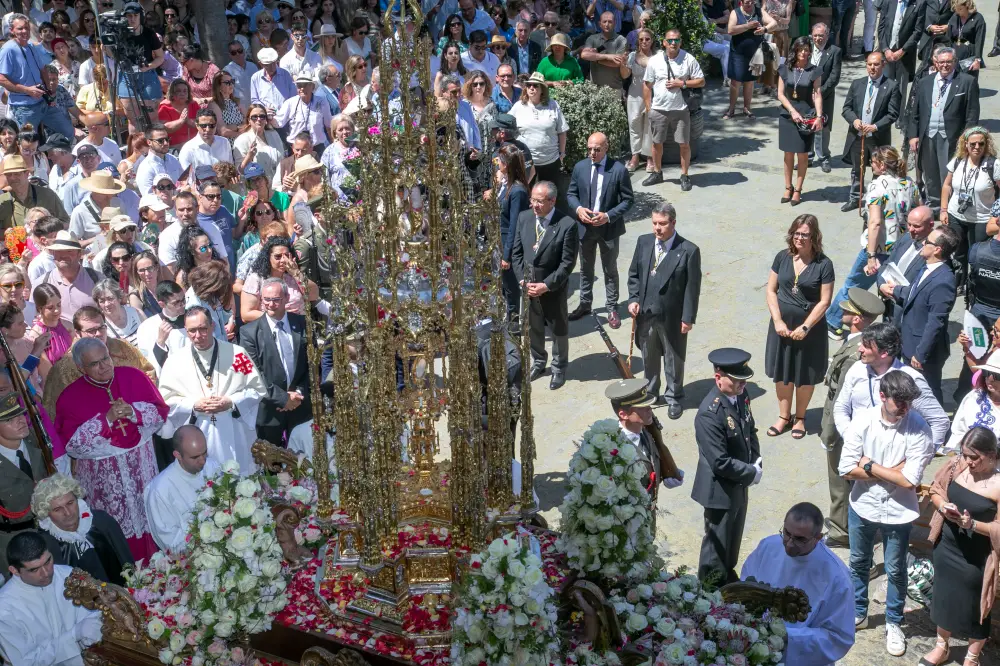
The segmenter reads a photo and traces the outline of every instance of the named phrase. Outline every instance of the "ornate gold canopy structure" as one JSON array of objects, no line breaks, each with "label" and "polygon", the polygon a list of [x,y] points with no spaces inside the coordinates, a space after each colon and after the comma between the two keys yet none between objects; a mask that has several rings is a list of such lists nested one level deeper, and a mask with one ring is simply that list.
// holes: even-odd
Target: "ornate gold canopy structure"
[{"label": "ornate gold canopy structure", "polygon": [[[385,23],[396,31],[382,41],[381,91],[373,105],[356,116],[362,164],[358,205],[347,205],[330,195],[322,210],[333,271],[330,326],[310,325],[313,395],[319,395],[321,354],[332,351],[334,396],[330,410],[314,400],[315,470],[327,470],[325,432],[335,431],[341,508],[353,523],[339,530],[337,545],[326,552],[325,571],[355,566],[368,582],[368,592],[346,609],[399,627],[404,600],[412,593],[447,591],[456,577],[461,553],[481,550],[487,542],[490,515],[503,524],[533,510],[533,441],[529,386],[521,398],[521,497],[513,497],[511,468],[514,446],[506,373],[502,299],[499,286],[499,211],[494,198],[474,197],[464,138],[457,130],[455,107],[432,97],[429,67],[430,42],[420,36],[423,16],[412,1],[399,17],[387,13]],[[425,547],[400,546],[398,534],[405,525],[446,527],[448,543]],[[492,321],[486,377],[488,418],[485,429],[476,328]],[[443,424],[451,461],[435,461],[440,448],[439,424]],[[329,498],[329,478],[318,473],[319,498]],[[329,500],[320,499],[319,515],[328,518],[335,508]]]}]

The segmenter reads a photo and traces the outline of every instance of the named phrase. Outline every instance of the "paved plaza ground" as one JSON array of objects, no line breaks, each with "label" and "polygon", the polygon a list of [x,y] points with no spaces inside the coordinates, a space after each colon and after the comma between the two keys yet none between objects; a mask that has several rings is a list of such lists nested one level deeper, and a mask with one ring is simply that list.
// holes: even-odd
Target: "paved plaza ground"
[{"label": "paved plaza ground", "polygon": [[[681,193],[677,167],[664,168],[665,183],[648,189],[639,185],[646,174],[637,171],[633,179],[637,199],[621,241],[619,267],[624,301],[628,269],[638,235],[651,232],[649,210],[663,199],[675,204],[678,214],[677,232],[701,247],[703,278],[698,319],[688,339],[684,415],[672,422],[661,409],[666,442],[688,479],[683,488],[659,493],[658,543],[673,566],[696,565],[703,530],[702,508],[689,498],[698,455],[692,423],[697,407],[712,385],[712,369],[706,357],[713,348],[736,345],[752,353],[755,377],[749,384],[765,468],[762,483],[752,488],[741,560],[751,552],[759,540],[779,531],[787,507],[804,499],[828,510],[826,459],[818,438],[824,391],[818,389],[805,419],[809,435],[798,442],[786,434],[777,438],[766,437],[764,431],[778,415],[774,387],[762,371],[769,316],[764,296],[772,259],[784,245],[784,234],[795,215],[809,212],[819,217],[825,251],[837,267],[837,290],[859,249],[860,217],[839,210],[847,195],[850,170],[840,159],[847,127],[839,112],[851,81],[865,75],[863,60],[844,62],[833,115],[833,172],[825,175],[818,167],[810,169],[805,182],[802,205],[795,208],[778,203],[783,192],[782,155],[777,148],[778,103],[762,96],[754,99],[755,120],[721,120],[729,99],[718,78],[709,81],[705,97],[706,131],[700,142],[700,157],[690,170],[694,190]],[[570,359],[565,387],[553,393],[545,376],[531,386],[537,446],[536,485],[544,517],[557,526],[568,462],[582,433],[593,421],[613,416],[603,390],[618,375],[589,317],[570,324]],[[856,666],[875,664],[915,664],[933,644],[933,626],[926,611],[917,605],[907,615],[908,652],[898,659],[884,652],[884,606],[876,601],[871,608],[872,628],[859,632],[856,646],[841,664]],[[1000,85],[1000,59],[991,59],[980,77],[983,126],[994,132],[1000,131],[998,89]],[[950,397],[958,374],[961,350],[956,344],[945,370],[946,411],[954,411]],[[608,330],[620,350],[627,354],[630,331],[628,319],[618,331]],[[604,282],[599,268],[593,304],[603,316]],[[952,314],[952,337],[957,336],[962,311],[961,299]],[[994,647],[986,652],[981,664],[1000,664],[1000,652]],[[997,14],[991,5],[982,7],[992,36]],[[571,279],[570,311],[577,305],[578,271]],[[886,578],[880,573],[873,581],[873,599],[885,599],[877,590]],[[961,664],[965,648],[952,651],[953,663]],[[893,132],[894,145],[902,143],[898,132]],[[635,358],[635,369],[641,369],[641,358]],[[847,560],[847,550],[835,551]]]}]

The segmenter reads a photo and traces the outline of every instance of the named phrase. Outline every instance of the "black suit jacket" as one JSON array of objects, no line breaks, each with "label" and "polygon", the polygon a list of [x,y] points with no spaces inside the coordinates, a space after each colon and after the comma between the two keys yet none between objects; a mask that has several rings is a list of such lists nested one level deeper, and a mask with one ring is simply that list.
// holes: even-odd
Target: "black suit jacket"
[{"label": "black suit jacket", "polygon": [[[882,265],[876,277],[876,289],[886,282],[884,274],[886,264],[893,263],[898,266],[898,262],[913,244],[913,240],[909,233],[903,233],[893,245],[886,261]],[[927,261],[917,252],[911,260],[904,274],[910,284],[914,284]],[[899,328],[902,316],[902,309],[896,306],[892,311],[891,321]]]},{"label": "black suit jacket", "polygon": [[924,5],[922,32],[918,45],[918,58],[922,61],[927,61],[932,55],[933,48],[938,45],[949,44],[950,39],[947,33],[940,35],[932,35],[927,29],[933,25],[947,25],[952,17],[953,13],[950,0],[920,0]]},{"label": "black suit jacket", "polygon": [[[607,156],[605,162],[603,183],[601,189],[600,211],[606,213],[609,218],[608,224],[595,227],[581,223],[578,228],[578,234],[581,241],[587,234],[594,234],[605,240],[614,240],[625,233],[624,215],[631,208],[634,199],[630,176],[624,164]],[[591,190],[592,160],[585,158],[575,165],[567,193],[567,200],[573,216],[578,219],[576,212],[579,207],[590,208]]]},{"label": "black suit jacket", "polygon": [[543,56],[543,49],[536,41],[529,39],[526,47],[528,50],[529,71],[524,72],[520,71],[520,51],[522,48],[515,39],[513,43],[508,47],[507,54],[513,61],[515,69],[517,75],[524,75],[525,77],[536,70]]},{"label": "black suit jacket", "polygon": [[501,213],[500,224],[501,246],[503,258],[507,263],[511,263],[514,238],[514,227],[519,216],[524,210],[530,210],[528,190],[521,183],[516,183],[512,188],[506,190],[499,203]]},{"label": "black suit jacket", "polygon": [[579,244],[576,220],[555,208],[551,220],[536,248],[536,220],[534,211],[530,209],[521,213],[517,222],[512,253],[512,266],[519,282],[544,282],[549,290],[538,299],[546,319],[554,322],[553,331],[554,335],[566,335],[568,331],[568,310],[567,305],[569,277],[575,265]]},{"label": "black suit jacket", "polygon": [[[873,148],[884,145],[891,145],[891,127],[899,116],[901,103],[900,92],[892,79],[883,75],[878,87],[873,107],[871,122],[878,128],[873,136],[866,137],[866,152],[869,147]],[[853,125],[854,121],[863,118],[865,96],[870,79],[867,75],[853,81],[843,105],[842,116],[848,123],[848,132],[844,150],[845,159],[850,153],[854,144],[860,135]]]},{"label": "black suit jacket", "polygon": [[823,97],[823,108],[825,113],[832,115],[833,106],[827,102],[832,102],[836,89],[840,82],[842,62],[842,49],[828,42],[822,53],[818,67],[822,71],[821,86],[821,93]]},{"label": "black suit jacket", "polygon": [[640,317],[652,317],[675,324],[674,328],[678,329],[681,322],[691,324],[695,323],[699,303],[701,279],[700,250],[696,245],[677,234],[674,240],[673,245],[654,272],[652,266],[655,255],[655,235],[645,234],[638,238],[628,275],[629,303],[639,303]]},{"label": "black suit jacket", "polygon": [[[965,129],[978,123],[980,114],[979,87],[975,78],[965,73],[956,71],[946,93],[943,112],[943,120],[949,143],[949,155],[954,154],[959,137]],[[917,85],[915,100],[910,115],[908,136],[917,137],[922,141],[926,138],[933,103],[934,85],[937,75],[929,75],[922,78]]]},{"label": "black suit jacket", "polygon": [[893,292],[896,303],[901,305],[902,356],[907,362],[914,357],[922,364],[942,365],[949,355],[948,318],[956,299],[955,275],[947,264],[936,269],[921,282],[905,287],[896,287]]},{"label": "black suit jacket", "polygon": [[287,403],[289,390],[303,394],[304,400],[297,409],[286,415],[297,421],[304,413],[306,421],[311,416],[309,370],[305,341],[305,319],[303,315],[287,313],[295,361],[291,384],[288,383],[277,345],[265,315],[241,327],[239,339],[241,346],[245,349],[259,369],[266,386],[267,392],[258,411],[257,426],[280,426],[278,409]]},{"label": "black suit jacket", "polygon": [[[923,33],[925,4],[916,0],[908,0],[899,32],[899,41],[897,47],[903,49],[904,53],[901,62],[912,78],[915,69],[917,48],[921,37]],[[878,33],[880,49],[886,50],[890,48],[893,27],[900,0],[887,0],[879,15]]]},{"label": "black suit jacket", "polygon": [[745,501],[745,488],[752,484],[756,474],[754,463],[761,454],[748,394],[744,391],[737,399],[738,405],[732,405],[724,394],[714,386],[701,404],[695,418],[695,432],[700,455],[691,498],[707,509],[738,509]]}]

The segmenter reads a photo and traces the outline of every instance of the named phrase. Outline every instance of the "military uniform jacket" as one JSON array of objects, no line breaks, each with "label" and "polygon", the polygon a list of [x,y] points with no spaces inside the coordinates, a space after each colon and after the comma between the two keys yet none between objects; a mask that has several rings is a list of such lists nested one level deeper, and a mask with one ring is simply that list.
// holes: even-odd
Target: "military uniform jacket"
[{"label": "military uniform jacket", "polygon": [[736,405],[731,404],[728,398],[715,386],[703,400],[695,417],[695,433],[699,451],[698,467],[691,495],[692,499],[708,509],[726,509],[735,508],[745,503],[745,488],[752,484],[756,475],[756,470],[753,464],[761,454],[756,431],[756,425],[750,407],[750,399],[746,392],[738,396]]},{"label": "military uniform jacket", "polygon": [[[47,473],[40,450],[36,444],[33,434],[29,433],[23,440],[28,453],[27,457],[32,469],[32,478],[27,475],[15,464],[11,462],[4,456],[0,455],[0,504],[6,511],[19,512],[29,507],[36,482],[46,477]],[[33,520],[33,514],[29,511],[24,517],[9,520],[0,515],[0,575],[8,576],[5,553],[7,545],[16,533],[3,531],[7,526]]]},{"label": "military uniform jacket", "polygon": [[822,443],[828,447],[833,447],[841,438],[836,428],[833,411],[843,378],[858,359],[858,335],[848,338],[834,354],[830,360],[826,377],[824,381],[828,391],[823,410],[820,436]]}]

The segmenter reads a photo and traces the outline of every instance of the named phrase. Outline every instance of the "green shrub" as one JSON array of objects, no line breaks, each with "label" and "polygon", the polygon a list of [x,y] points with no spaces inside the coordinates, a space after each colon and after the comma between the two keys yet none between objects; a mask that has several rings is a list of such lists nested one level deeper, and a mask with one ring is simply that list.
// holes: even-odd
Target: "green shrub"
[{"label": "green shrub", "polygon": [[623,105],[621,92],[605,86],[599,86],[587,81],[565,86],[551,88],[551,95],[558,103],[569,125],[566,150],[566,165],[570,167],[587,156],[587,140],[593,132],[602,132],[608,137],[610,146],[609,153],[613,156],[621,156],[628,143],[628,125],[627,116]]},{"label": "green shrub", "polygon": [[651,18],[647,25],[656,37],[657,46],[662,47],[662,40],[669,29],[679,29],[682,40],[682,48],[692,54],[703,66],[706,61],[702,48],[703,43],[713,34],[714,29],[704,18],[701,0],[655,0]]}]

